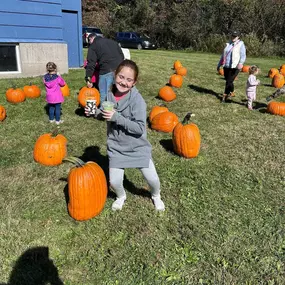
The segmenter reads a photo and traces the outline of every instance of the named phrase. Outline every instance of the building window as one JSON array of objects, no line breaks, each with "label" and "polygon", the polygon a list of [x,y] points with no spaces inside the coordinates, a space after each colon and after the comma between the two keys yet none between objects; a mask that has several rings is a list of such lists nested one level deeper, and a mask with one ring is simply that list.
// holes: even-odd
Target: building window
[{"label": "building window", "polygon": [[3,73],[20,73],[21,71],[20,65],[19,50],[19,46],[15,44],[0,44],[0,72]]}]

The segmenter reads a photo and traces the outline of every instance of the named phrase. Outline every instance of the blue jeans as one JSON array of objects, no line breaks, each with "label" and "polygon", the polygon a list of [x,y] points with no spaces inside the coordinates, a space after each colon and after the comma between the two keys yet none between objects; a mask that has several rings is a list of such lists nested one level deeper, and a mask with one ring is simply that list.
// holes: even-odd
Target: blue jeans
[{"label": "blue jeans", "polygon": [[102,75],[99,75],[99,82],[98,87],[99,85],[100,98],[100,102],[102,102],[106,100],[107,94],[111,87],[114,81],[114,72],[110,72]]},{"label": "blue jeans", "polygon": [[56,121],[60,121],[61,107],[61,103],[58,103],[54,104],[49,104],[49,120],[54,120],[55,117]]}]

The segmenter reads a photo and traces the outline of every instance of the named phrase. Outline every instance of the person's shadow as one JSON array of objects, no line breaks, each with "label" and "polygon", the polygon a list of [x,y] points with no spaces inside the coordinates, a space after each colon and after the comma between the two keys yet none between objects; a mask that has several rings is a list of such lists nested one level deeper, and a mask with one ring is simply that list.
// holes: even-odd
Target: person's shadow
[{"label": "person's shadow", "polygon": [[189,88],[195,91],[200,93],[204,93],[212,95],[216,97],[217,99],[222,100],[222,95],[221,95],[218,93],[210,89],[205,88],[191,84],[187,86],[189,87]]},{"label": "person's shadow", "polygon": [[49,248],[44,246],[40,247],[35,247],[31,248],[26,251],[20,256],[16,262],[10,275],[9,280],[7,284],[1,283],[0,285],[60,285],[64,285],[58,274],[58,271],[52,260],[49,257]]}]

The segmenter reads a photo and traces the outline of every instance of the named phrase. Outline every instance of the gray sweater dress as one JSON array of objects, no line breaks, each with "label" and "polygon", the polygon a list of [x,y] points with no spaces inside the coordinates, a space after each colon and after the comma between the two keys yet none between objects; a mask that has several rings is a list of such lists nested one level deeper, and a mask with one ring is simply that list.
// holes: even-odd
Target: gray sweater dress
[{"label": "gray sweater dress", "polygon": [[[126,96],[117,102],[112,92],[108,92],[106,100],[114,103],[116,111],[110,121],[107,121],[107,151],[109,159],[109,168],[148,168],[151,157],[151,152],[152,148],[151,145],[147,139],[146,124],[146,103],[136,87],[133,87]],[[99,109],[97,115],[102,112]]]}]

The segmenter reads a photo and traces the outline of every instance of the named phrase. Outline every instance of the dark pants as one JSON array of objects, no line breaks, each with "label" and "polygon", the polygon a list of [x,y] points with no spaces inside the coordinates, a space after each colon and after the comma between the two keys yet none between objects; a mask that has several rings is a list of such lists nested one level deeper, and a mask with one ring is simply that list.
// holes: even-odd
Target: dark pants
[{"label": "dark pants", "polygon": [[54,120],[54,117],[58,122],[60,121],[61,109],[61,103],[56,103],[58,104],[49,104],[49,120]]},{"label": "dark pants", "polygon": [[235,79],[239,72],[239,69],[235,68],[225,68],[224,66],[224,77],[226,81],[226,84],[224,94],[230,95],[229,94],[234,91],[234,83],[233,83]]}]

